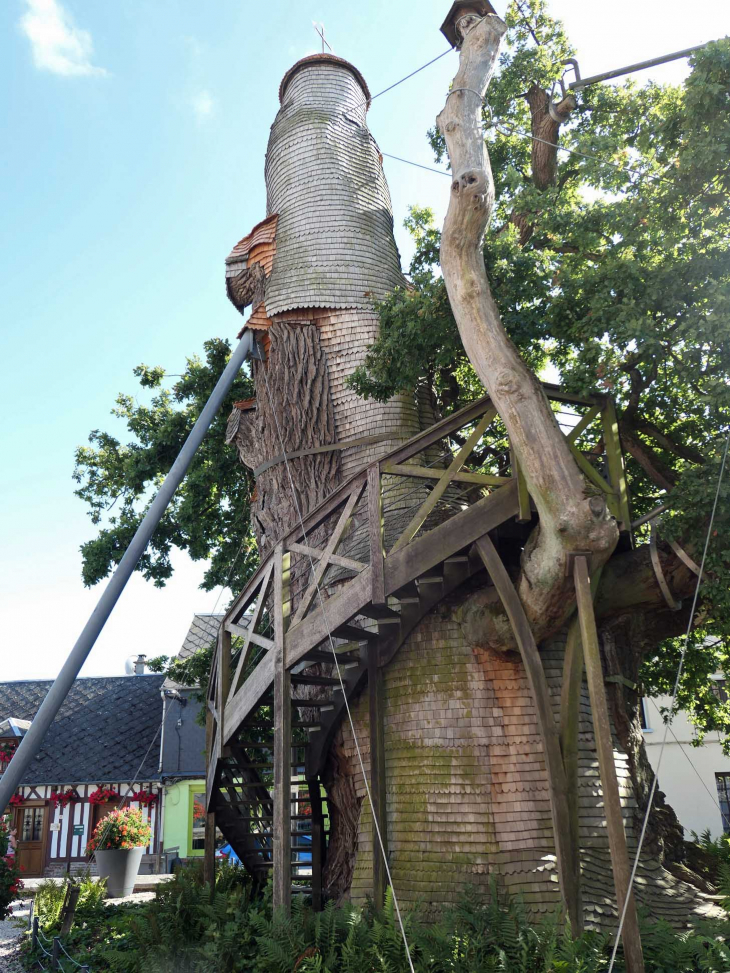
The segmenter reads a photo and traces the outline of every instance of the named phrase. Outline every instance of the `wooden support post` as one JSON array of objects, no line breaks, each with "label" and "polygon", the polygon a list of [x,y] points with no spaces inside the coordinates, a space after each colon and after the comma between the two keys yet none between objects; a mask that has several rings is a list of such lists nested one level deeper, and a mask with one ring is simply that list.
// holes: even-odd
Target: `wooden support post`
[{"label": "wooden support post", "polygon": [[231,652],[232,638],[231,633],[222,626],[218,629],[217,647],[219,662],[216,689],[216,708],[218,716],[218,739],[217,756],[220,760],[225,738],[224,714],[230,690],[231,680]]},{"label": "wooden support post", "polygon": [[[212,793],[206,792],[206,812],[204,834],[204,849],[203,872],[204,882],[213,888],[215,881],[215,813],[210,810],[212,802]],[[214,741],[214,724],[212,712],[207,708],[206,715],[206,787],[208,788],[211,780],[210,767],[217,762],[217,754],[213,753]]]},{"label": "wooden support post", "polygon": [[615,405],[613,398],[607,397],[602,408],[602,415],[603,435],[608,465],[609,479],[617,498],[619,529],[630,531],[631,517],[628,498],[628,490],[626,480]]},{"label": "wooden support post", "polygon": [[383,851],[387,854],[387,832],[385,778],[384,725],[383,712],[383,680],[382,671],[379,666],[379,656],[378,641],[368,644],[368,669],[370,764],[370,789],[373,805],[372,840],[373,900],[375,907],[379,909],[384,905],[387,880]]},{"label": "wooden support post", "polygon": [[62,909],[60,935],[62,937],[68,936],[73,924],[74,919],[80,893],[80,886],[74,882],[70,882],[67,886],[67,890],[65,900]]},{"label": "wooden support post", "polygon": [[572,853],[570,863],[574,881],[578,883],[579,902],[578,906],[581,911],[581,927],[582,925],[582,904],[580,900],[580,861],[578,781],[579,777],[578,749],[581,689],[583,674],[583,656],[577,617],[569,628],[565,651],[561,696],[560,742],[565,774],[571,849]]},{"label": "wooden support post", "polygon": [[323,805],[319,777],[307,779],[307,784],[310,796],[312,837],[312,906],[315,911],[321,911],[323,906],[322,885],[325,856],[325,843]]},{"label": "wooden support post", "polygon": [[282,908],[289,914],[291,905],[291,734],[291,677],[286,665],[284,645],[285,623],[289,608],[288,590],[289,578],[289,555],[284,554],[283,545],[279,543],[274,554],[274,605],[273,618],[275,635],[274,654],[274,777],[273,838],[273,905],[275,909]]},{"label": "wooden support post", "polygon": [[519,510],[516,520],[519,523],[526,523],[531,521],[532,517],[529,494],[526,481],[521,471],[518,459],[513,449],[510,448],[510,461],[513,477],[516,478],[518,486],[518,496]]},{"label": "wooden support post", "polygon": [[[609,715],[606,697],[598,636],[593,608],[587,557],[580,555],[575,557],[574,574],[581,636],[591,705],[612,865],[619,913],[623,911],[629,889],[631,871],[620,801]],[[627,973],[643,973],[644,965],[635,900],[631,891],[624,923],[622,937]]]},{"label": "wooden support post", "polygon": [[384,563],[382,502],[379,463],[374,463],[367,470],[368,484],[368,515],[371,571],[372,604],[382,604],[386,603],[384,580]]},{"label": "wooden support post", "polygon": [[561,895],[574,937],[579,934],[581,926],[579,889],[575,881],[575,870],[571,863],[571,856],[576,853],[571,844],[565,773],[562,760],[558,728],[552,709],[549,689],[535,640],[527,618],[514,586],[491,539],[486,534],[476,541],[476,546],[506,611],[518,645],[534,703],[543,744],[550,800]]},{"label": "wooden support post", "polygon": [[52,942],[51,970],[57,970],[61,969],[60,960],[61,962],[61,941],[58,936],[54,936]]},{"label": "wooden support post", "polygon": [[[574,853],[571,863],[580,893],[579,796],[578,791],[579,768],[578,761],[579,750],[578,746],[580,715],[580,705],[584,665],[579,623],[576,616],[570,625],[566,643],[561,691],[560,742],[565,774],[572,849]],[[594,600],[600,579],[601,568],[595,574],[591,582],[592,596]]]},{"label": "wooden support post", "polygon": [[214,811],[208,811],[205,816],[203,878],[205,883],[209,885],[214,891],[215,883],[215,850],[216,820]]}]

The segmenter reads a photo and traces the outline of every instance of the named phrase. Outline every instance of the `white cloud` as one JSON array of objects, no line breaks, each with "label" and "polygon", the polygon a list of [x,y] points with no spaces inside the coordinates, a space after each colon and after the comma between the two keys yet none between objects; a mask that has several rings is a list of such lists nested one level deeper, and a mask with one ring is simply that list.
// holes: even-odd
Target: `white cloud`
[{"label": "white cloud", "polygon": [[197,119],[202,121],[213,113],[215,106],[214,100],[208,91],[204,89],[199,91],[190,98],[190,104]]},{"label": "white cloud", "polygon": [[37,68],[65,76],[103,75],[108,72],[91,64],[93,45],[90,32],[76,27],[70,15],[57,0],[25,0],[27,11],[20,20],[20,28],[30,41],[34,63]]}]

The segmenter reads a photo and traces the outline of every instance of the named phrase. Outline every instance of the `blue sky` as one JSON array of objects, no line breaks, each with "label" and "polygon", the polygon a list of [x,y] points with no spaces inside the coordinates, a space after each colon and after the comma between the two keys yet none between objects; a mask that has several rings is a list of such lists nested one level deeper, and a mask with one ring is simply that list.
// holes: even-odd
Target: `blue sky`
[{"label": "blue sky", "polygon": [[[176,374],[211,335],[233,337],[241,322],[223,294],[223,261],[231,246],[266,214],[262,163],[281,76],[295,60],[320,48],[311,21],[323,22],[334,51],[359,66],[374,94],[447,48],[438,29],[450,2],[431,0],[409,5],[375,0],[359,4],[273,0],[266,6],[238,0],[204,4],[190,0],[126,0],[114,4],[88,0],[6,0],[0,6],[0,308],[3,363],[0,492],[0,608],[2,612],[2,679],[53,677],[101,593],[81,586],[79,545],[94,533],[71,481],[74,450],[94,428],[116,429],[109,412],[118,391],[135,391],[132,368],[139,363],[160,364]],[[676,0],[552,0],[551,9],[566,22],[585,76],[713,39],[728,32],[725,0],[695,0],[690,8]],[[211,611],[218,595],[198,591],[203,568],[179,555],[177,573],[163,592],[135,576],[88,662],[84,674],[118,674],[131,653],[175,653],[195,611]],[[440,109],[455,67],[454,53],[372,104],[369,124],[383,151],[432,165],[425,134]],[[399,244],[407,261],[410,247],[401,225],[410,203],[429,204],[442,217],[450,180],[386,159]],[[684,61],[637,76],[678,82],[686,72]]]}]

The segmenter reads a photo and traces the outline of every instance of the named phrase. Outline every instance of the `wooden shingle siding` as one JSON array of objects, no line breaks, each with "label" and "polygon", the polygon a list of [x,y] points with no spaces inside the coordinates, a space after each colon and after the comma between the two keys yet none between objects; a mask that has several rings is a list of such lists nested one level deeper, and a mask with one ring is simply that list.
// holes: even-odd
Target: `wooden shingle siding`
[{"label": "wooden shingle siding", "polygon": [[272,127],[266,158],[267,213],[279,215],[276,236],[276,255],[266,289],[266,305],[269,316],[301,307],[367,308],[398,286],[406,286],[392,232],[393,223],[391,202],[377,146],[366,125],[366,94],[350,69],[331,61],[313,59],[299,68],[285,86],[282,106]]},{"label": "wooden shingle siding", "polygon": [[[529,915],[536,917],[557,911],[560,905],[547,783],[540,736],[521,660],[472,650],[464,640],[452,608],[426,616],[385,670],[385,741],[390,867],[401,904],[407,907],[420,902],[428,911],[457,901],[466,886],[487,891],[492,876],[511,894],[522,897]],[[586,924],[594,928],[615,928],[616,903],[587,689],[584,684],[581,702],[579,803],[583,901]],[[637,896],[640,904],[677,925],[688,924],[692,916],[715,913],[715,903],[674,877],[646,850],[637,873]],[[362,904],[371,892],[371,816],[349,726],[344,722],[338,740],[353,770],[353,783],[361,804],[355,867],[350,892],[352,900]],[[626,754],[614,743],[630,856],[635,854],[638,837]],[[557,639],[541,651],[556,713],[559,706],[564,643]],[[367,699],[364,695],[351,707],[366,769],[370,773]]]}]

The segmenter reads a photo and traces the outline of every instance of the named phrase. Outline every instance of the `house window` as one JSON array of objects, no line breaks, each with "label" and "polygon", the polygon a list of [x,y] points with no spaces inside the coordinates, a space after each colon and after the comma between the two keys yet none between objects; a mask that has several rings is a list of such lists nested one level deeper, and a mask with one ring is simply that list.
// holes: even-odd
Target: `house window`
[{"label": "house window", "polygon": [[728,700],[728,691],[725,679],[716,679],[711,681],[711,690],[713,694],[718,700],[721,703],[726,703]]},{"label": "house window", "polygon": [[204,793],[194,793],[192,799],[192,807],[191,826],[192,830],[190,847],[192,851],[203,851],[205,846],[206,801]]},{"label": "house window", "polygon": [[44,807],[28,807],[23,809],[23,812],[20,831],[20,840],[24,842],[41,841],[43,836],[42,832],[45,809]]},{"label": "house window", "polygon": [[716,782],[719,802],[721,811],[723,828],[725,833],[730,833],[730,773],[716,773]]},{"label": "house window", "polygon": [[646,711],[646,702],[643,698],[639,698],[639,709],[640,725],[642,730],[646,730],[650,729],[648,722]]}]

